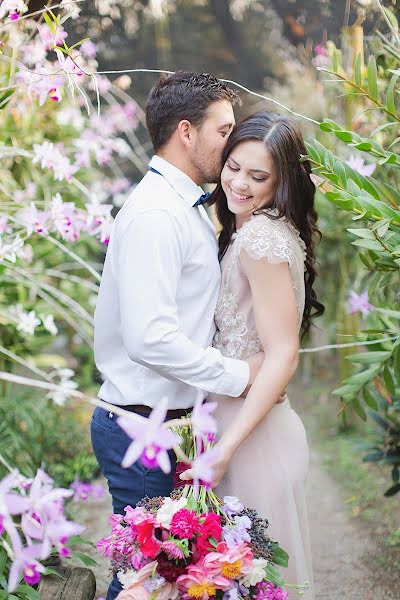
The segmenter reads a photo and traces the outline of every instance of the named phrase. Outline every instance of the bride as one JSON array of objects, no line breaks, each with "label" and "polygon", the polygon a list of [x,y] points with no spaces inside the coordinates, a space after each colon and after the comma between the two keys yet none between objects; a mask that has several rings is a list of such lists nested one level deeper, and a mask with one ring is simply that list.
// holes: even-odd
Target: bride
[{"label": "bride", "polygon": [[261,112],[248,117],[235,128],[229,138],[224,153],[220,181],[211,198],[222,226],[219,241],[222,281],[215,317],[217,328],[214,344],[224,355],[243,359],[258,352],[264,352],[263,364],[246,399],[211,395],[210,401],[217,401],[216,415],[221,436],[218,445],[221,456],[216,467],[214,485],[219,496],[232,495],[270,521],[270,533],[289,554],[289,568],[283,573],[288,582],[299,584],[309,581],[310,589],[304,597],[312,599],[312,568],[305,499],[305,486],[308,467],[308,447],[304,426],[286,396],[281,397],[294,374],[298,363],[299,332],[308,333],[312,316],[322,315],[324,307],[317,299],[313,286],[316,275],[314,252],[314,240],[318,233],[314,203],[315,188],[310,178],[310,163],[298,160],[306,151],[301,133],[294,122],[275,113]]}]

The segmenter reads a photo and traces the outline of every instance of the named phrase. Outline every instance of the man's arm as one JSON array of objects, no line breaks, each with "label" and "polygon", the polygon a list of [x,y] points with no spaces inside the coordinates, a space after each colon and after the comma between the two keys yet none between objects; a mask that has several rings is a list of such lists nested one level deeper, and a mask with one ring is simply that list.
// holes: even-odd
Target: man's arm
[{"label": "man's arm", "polygon": [[180,329],[176,293],[184,262],[188,241],[178,224],[170,214],[163,210],[153,210],[136,216],[117,241],[116,267],[119,284],[122,333],[124,344],[130,359],[149,368],[167,378],[180,381],[207,391],[236,397],[241,395],[248,384],[250,375],[254,379],[256,368],[250,373],[248,362],[224,357],[217,349],[210,347],[204,349],[187,338]]}]

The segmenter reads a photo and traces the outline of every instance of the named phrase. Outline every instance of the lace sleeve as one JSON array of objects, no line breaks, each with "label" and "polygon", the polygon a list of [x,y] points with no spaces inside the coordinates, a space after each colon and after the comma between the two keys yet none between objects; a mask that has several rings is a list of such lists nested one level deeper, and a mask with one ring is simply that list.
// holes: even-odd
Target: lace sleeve
[{"label": "lace sleeve", "polygon": [[251,258],[257,260],[265,257],[270,262],[275,264],[283,262],[292,263],[294,256],[294,247],[296,241],[292,231],[288,224],[280,220],[279,221],[270,219],[264,215],[257,215],[252,217],[249,221],[242,226],[237,235],[236,245],[238,256],[243,248]]}]

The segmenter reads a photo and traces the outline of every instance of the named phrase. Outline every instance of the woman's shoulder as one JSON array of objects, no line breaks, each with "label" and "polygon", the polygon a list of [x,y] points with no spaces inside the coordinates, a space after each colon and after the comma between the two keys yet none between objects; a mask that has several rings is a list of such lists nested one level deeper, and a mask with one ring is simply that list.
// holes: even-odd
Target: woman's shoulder
[{"label": "woman's shoulder", "polygon": [[235,244],[238,254],[243,248],[252,258],[257,259],[265,257],[271,262],[292,262],[295,255],[300,251],[305,259],[305,245],[297,229],[284,218],[277,218],[277,212],[272,210],[261,213],[254,214],[239,230],[236,236]]}]

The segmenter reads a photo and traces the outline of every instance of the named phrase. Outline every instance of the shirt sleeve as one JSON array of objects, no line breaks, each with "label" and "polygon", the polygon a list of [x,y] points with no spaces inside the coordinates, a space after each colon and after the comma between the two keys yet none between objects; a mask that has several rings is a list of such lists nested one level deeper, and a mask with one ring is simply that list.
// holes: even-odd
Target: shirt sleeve
[{"label": "shirt sleeve", "polygon": [[168,379],[177,380],[209,392],[237,397],[241,395],[249,381],[249,367],[245,361],[224,357],[217,349],[210,347],[204,349],[187,338],[180,329],[178,308],[176,302],[176,294],[189,240],[185,240],[185,232],[168,212],[163,210],[151,210],[136,216],[126,228],[118,242],[116,270],[118,278],[122,333],[124,345],[131,360],[155,371]]}]

